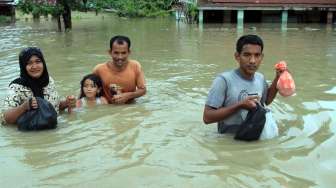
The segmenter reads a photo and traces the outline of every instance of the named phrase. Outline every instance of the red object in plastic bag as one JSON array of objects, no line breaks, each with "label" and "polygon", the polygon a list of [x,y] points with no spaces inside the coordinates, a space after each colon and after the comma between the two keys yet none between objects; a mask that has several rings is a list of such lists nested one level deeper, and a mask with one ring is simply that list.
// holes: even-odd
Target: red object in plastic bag
[{"label": "red object in plastic bag", "polygon": [[287,70],[287,65],[285,61],[281,61],[276,64],[275,65],[275,69],[278,70],[283,71],[281,74],[277,83],[277,88],[280,94],[281,95],[285,97],[292,96],[295,92],[295,84],[294,80],[291,75]]}]

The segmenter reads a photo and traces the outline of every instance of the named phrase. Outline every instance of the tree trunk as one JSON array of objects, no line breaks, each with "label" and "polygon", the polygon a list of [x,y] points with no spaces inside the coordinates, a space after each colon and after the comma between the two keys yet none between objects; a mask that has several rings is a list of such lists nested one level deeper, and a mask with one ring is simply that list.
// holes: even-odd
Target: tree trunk
[{"label": "tree trunk", "polygon": [[87,12],[87,0],[83,0],[84,7],[84,11]]},{"label": "tree trunk", "polygon": [[39,21],[40,17],[40,14],[33,14],[33,20],[35,21]]},{"label": "tree trunk", "polygon": [[61,20],[60,16],[62,15],[64,24],[64,30],[67,31],[72,29],[71,12],[71,8],[68,0],[57,0],[57,4],[63,8],[63,12],[58,16],[57,15],[58,27],[59,31],[61,31]]},{"label": "tree trunk", "polygon": [[56,19],[57,19],[58,27],[58,31],[61,32],[62,30],[61,19],[61,15],[58,15]]},{"label": "tree trunk", "polygon": [[69,4],[68,0],[62,0],[64,9],[64,11],[62,15],[63,16],[64,26],[65,31],[71,30],[72,28],[71,12],[71,8]]}]

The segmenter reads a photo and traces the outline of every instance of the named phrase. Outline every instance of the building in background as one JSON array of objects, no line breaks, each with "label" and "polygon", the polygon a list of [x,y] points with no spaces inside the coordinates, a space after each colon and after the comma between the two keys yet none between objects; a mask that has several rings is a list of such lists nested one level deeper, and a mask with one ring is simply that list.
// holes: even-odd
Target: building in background
[{"label": "building in background", "polygon": [[10,16],[12,21],[15,21],[15,1],[13,0],[0,0],[0,16]]},{"label": "building in background", "polygon": [[197,6],[199,11],[198,18],[199,23],[236,23],[241,26],[245,23],[252,22],[277,22],[285,24],[290,23],[327,23],[331,24],[335,22],[336,0],[197,0]]}]

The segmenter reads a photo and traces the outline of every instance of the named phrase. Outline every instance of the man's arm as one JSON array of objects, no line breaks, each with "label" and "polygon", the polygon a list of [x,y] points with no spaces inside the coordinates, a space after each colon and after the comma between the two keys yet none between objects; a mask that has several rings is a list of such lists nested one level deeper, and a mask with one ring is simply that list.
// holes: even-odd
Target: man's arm
[{"label": "man's arm", "polygon": [[226,118],[234,113],[240,109],[239,104],[236,104],[229,107],[223,107],[216,109],[217,108],[213,108],[207,105],[205,105],[204,110],[203,117],[203,121],[206,125],[207,124],[218,122]]},{"label": "man's arm", "polygon": [[127,92],[119,94],[113,96],[113,99],[114,103],[118,104],[122,104],[126,103],[131,100],[142,96],[146,94],[146,88],[140,88],[135,91],[133,92]]},{"label": "man's arm", "polygon": [[272,82],[272,84],[270,86],[267,90],[267,94],[266,101],[265,100],[266,105],[267,105],[271,104],[274,99],[275,98],[278,91],[277,87],[276,87],[281,73],[280,71],[276,71],[276,75]]},{"label": "man's arm", "polygon": [[242,108],[247,109],[251,109],[256,107],[256,103],[258,99],[258,96],[251,96],[249,97],[248,97],[244,100],[240,102],[230,106],[226,107],[221,107],[217,109],[215,108],[213,108],[207,105],[206,104],[204,108],[203,119],[204,123],[207,124],[218,122],[227,118]]},{"label": "man's arm", "polygon": [[146,94],[146,90],[144,74],[140,66],[139,70],[139,74],[136,81],[137,83],[137,87],[136,91],[132,92],[127,92],[116,95],[113,96],[113,99],[114,103],[121,104],[127,103],[127,102],[139,97],[140,97]]}]

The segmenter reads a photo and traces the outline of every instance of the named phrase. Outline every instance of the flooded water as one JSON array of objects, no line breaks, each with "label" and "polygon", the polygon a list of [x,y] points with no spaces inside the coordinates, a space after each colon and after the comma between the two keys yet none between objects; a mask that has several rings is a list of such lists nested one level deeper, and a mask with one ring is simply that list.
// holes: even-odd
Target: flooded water
[{"label": "flooded water", "polygon": [[[7,87],[11,80],[19,75],[18,54],[21,49],[28,46],[38,46],[43,50],[50,75],[56,80],[57,89],[61,95],[78,94],[80,77],[90,72],[95,65],[110,59],[107,53],[110,37],[117,34],[128,35],[132,41],[132,58],[140,61],[145,73],[148,89],[147,95],[137,100],[136,104],[117,106],[101,106],[73,114],[62,114],[59,118],[59,127],[55,130],[30,133],[19,132],[14,128],[1,126],[0,131],[0,187],[186,187],[333,187],[336,183],[336,73],[336,29],[325,25],[305,25],[289,24],[287,30],[281,30],[280,24],[251,24],[241,31],[237,31],[234,25],[204,25],[200,28],[196,25],[177,24],[173,18],[142,19],[128,19],[115,17],[109,14],[102,16],[74,16],[73,31],[68,33],[55,33],[56,25],[52,22],[43,20],[39,23],[22,20],[11,26],[0,25],[0,98],[2,102],[7,93]],[[279,60],[286,60],[297,84],[297,96],[286,98],[278,96],[270,106],[280,130],[280,137],[271,140],[248,143],[234,141],[232,136],[217,134],[216,124],[204,125],[202,121],[203,108],[210,85],[217,74],[238,66],[233,57],[235,42],[240,35],[249,33],[258,34],[265,40],[265,57],[260,70],[270,82],[274,76],[273,66]]]}]

